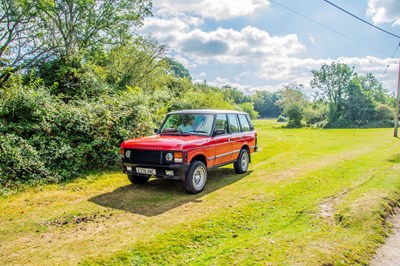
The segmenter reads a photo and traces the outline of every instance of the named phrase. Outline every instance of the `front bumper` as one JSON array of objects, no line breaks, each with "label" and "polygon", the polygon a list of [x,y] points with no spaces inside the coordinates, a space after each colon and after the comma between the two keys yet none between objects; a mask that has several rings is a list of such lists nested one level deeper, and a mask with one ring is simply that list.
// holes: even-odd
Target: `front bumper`
[{"label": "front bumper", "polygon": [[157,173],[153,176],[161,179],[176,180],[185,180],[186,173],[189,168],[190,164],[175,164],[165,165],[143,164],[138,164],[123,162],[121,162],[123,168],[123,172],[129,175],[146,176],[150,176],[152,175],[138,173],[136,169],[137,167],[149,169],[154,169]]}]

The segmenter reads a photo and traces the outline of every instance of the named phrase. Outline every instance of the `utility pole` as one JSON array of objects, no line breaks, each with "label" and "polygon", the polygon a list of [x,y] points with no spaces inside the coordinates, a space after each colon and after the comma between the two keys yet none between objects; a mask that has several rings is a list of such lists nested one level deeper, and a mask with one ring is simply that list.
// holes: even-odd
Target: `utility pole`
[{"label": "utility pole", "polygon": [[400,95],[400,59],[399,62],[399,70],[398,77],[397,94],[396,107],[395,118],[394,133],[394,137],[397,137],[399,122],[399,113]]}]

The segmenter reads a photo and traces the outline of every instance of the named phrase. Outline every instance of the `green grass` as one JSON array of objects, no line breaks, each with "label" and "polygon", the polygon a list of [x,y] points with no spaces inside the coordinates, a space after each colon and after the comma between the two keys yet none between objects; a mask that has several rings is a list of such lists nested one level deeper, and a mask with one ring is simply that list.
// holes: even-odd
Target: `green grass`
[{"label": "green grass", "polygon": [[235,175],[231,166],[211,171],[205,191],[198,195],[185,194],[178,183],[153,180],[143,186],[131,186],[125,176],[119,173],[98,174],[61,186],[47,186],[0,199],[0,254],[4,264],[47,264],[164,265],[226,265],[230,264],[247,265],[341,265],[368,264],[376,249],[383,241],[388,232],[385,216],[400,202],[400,140],[392,137],[392,129],[328,129],[284,129],[269,119],[255,122],[259,138],[260,151],[252,156],[250,171],[243,175]]}]

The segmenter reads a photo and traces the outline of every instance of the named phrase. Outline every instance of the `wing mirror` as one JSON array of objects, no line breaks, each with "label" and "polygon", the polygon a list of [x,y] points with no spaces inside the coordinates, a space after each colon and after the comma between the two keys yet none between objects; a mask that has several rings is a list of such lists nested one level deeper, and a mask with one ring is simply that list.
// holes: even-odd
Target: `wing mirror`
[{"label": "wing mirror", "polygon": [[215,129],[213,136],[216,136],[225,134],[225,130],[221,129],[217,129],[216,131]]}]

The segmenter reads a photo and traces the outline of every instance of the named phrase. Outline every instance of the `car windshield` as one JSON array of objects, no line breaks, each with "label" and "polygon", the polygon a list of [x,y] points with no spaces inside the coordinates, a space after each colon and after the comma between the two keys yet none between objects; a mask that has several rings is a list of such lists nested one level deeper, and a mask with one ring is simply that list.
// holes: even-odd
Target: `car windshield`
[{"label": "car windshield", "polygon": [[161,127],[160,134],[173,134],[186,135],[193,134],[206,135],[210,135],[213,123],[214,115],[208,114],[192,114],[188,113],[186,114],[172,114],[168,115],[165,121]]}]

